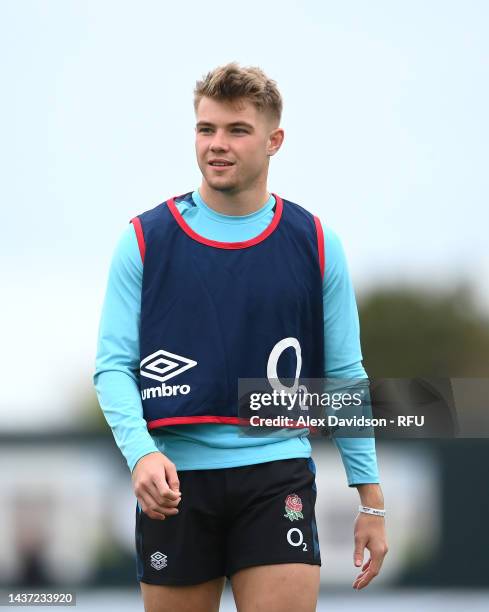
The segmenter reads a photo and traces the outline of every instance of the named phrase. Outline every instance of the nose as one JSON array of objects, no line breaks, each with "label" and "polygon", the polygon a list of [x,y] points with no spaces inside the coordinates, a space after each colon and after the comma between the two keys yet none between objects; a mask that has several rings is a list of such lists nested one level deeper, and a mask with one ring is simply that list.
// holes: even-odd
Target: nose
[{"label": "nose", "polygon": [[210,150],[213,152],[222,151],[226,151],[228,148],[228,144],[225,136],[220,130],[216,130],[210,144]]}]

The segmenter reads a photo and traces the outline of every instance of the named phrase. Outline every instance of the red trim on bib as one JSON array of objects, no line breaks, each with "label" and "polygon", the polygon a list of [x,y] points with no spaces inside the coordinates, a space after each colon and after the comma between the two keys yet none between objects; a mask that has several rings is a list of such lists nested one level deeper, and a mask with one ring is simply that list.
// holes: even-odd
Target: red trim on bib
[{"label": "red trim on bib", "polygon": [[236,417],[231,417],[219,416],[203,415],[201,416],[191,416],[187,417],[183,416],[179,417],[171,417],[158,419],[148,422],[148,429],[153,429],[164,426],[173,425],[178,425],[202,423],[233,424],[234,425],[249,425],[249,420]]},{"label": "red trim on bib", "polygon": [[194,240],[203,244],[217,248],[226,249],[238,249],[251,247],[265,240],[277,227],[281,218],[283,209],[283,202],[281,198],[275,194],[272,194],[276,201],[276,208],[274,216],[268,227],[256,237],[249,240],[238,242],[224,242],[207,239],[194,231],[187,223],[177,208],[175,202],[175,198],[171,198],[167,202],[168,207],[173,216],[180,227],[188,236]]},{"label": "red trim on bib", "polygon": [[145,254],[146,248],[144,236],[141,223],[139,217],[134,217],[131,221],[133,224],[136,234],[137,240],[142,261],[144,263]]},{"label": "red trim on bib", "polygon": [[[202,415],[200,416],[188,416],[170,417],[158,419],[148,422],[147,426],[149,430],[166,426],[204,423],[223,424],[228,424],[246,426],[250,426],[250,420],[238,417],[215,416],[209,415]],[[294,423],[284,428],[299,429],[307,429],[305,426]],[[309,427],[308,429],[312,432],[316,432],[317,428],[315,427]]]},{"label": "red trim on bib", "polygon": [[324,278],[325,263],[324,248],[324,235],[321,223],[318,217],[314,216],[314,220],[316,228],[317,236],[318,251],[319,261],[321,273],[321,277]]}]

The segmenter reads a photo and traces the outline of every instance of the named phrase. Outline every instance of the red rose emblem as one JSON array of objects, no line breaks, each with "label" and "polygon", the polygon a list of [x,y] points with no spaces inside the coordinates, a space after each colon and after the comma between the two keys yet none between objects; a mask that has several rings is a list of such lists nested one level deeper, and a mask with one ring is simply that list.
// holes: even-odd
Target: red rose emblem
[{"label": "red rose emblem", "polygon": [[298,512],[298,513],[302,511],[302,502],[299,496],[295,494],[292,494],[287,497],[285,502],[286,508],[294,512]]},{"label": "red rose emblem", "polygon": [[290,494],[292,495],[288,495],[285,501],[285,512],[284,517],[289,519],[291,521],[303,519],[302,508],[303,507],[302,502],[299,496],[295,494]]}]

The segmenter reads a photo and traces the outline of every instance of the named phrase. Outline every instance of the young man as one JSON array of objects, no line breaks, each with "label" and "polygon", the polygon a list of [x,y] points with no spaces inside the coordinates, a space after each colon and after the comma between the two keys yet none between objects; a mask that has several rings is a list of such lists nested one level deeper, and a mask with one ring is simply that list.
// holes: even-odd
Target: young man
[{"label": "young man", "polygon": [[[226,575],[230,579],[238,611],[308,612],[316,609],[321,564],[314,512],[316,494],[314,470],[307,430],[291,428],[278,437],[241,435],[237,410],[237,378],[266,378],[272,372],[293,379],[299,370],[307,377],[367,378],[361,362],[356,304],[340,242],[331,230],[322,231],[320,221],[302,207],[267,191],[269,160],[280,149],[285,136],[280,124],[282,101],[276,86],[259,68],[242,68],[234,63],[215,69],[196,85],[195,96],[197,161],[202,174],[200,189],[171,199],[132,219],[114,254],[100,326],[95,381],[101,407],[130,468],[137,500],[136,541],[139,579],[147,612],[217,611]],[[373,438],[335,440],[343,458],[349,485],[357,487],[363,506],[383,510],[383,497],[379,486]],[[352,586],[363,589],[379,571],[387,549],[383,516],[372,514],[368,508],[355,519],[354,564],[362,567],[365,547],[371,554]],[[271,355],[282,356],[279,366],[270,369]]]}]

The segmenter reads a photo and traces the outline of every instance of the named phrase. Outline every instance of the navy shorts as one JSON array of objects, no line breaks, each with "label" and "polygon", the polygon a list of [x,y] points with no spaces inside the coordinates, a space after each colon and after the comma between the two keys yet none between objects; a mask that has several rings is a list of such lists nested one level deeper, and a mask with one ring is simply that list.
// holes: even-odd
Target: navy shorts
[{"label": "navy shorts", "polygon": [[301,563],[321,565],[321,561],[314,509],[316,500],[315,467],[312,458],[293,458],[240,467],[200,470],[183,470],[178,473],[182,495],[178,515],[168,517],[163,521],[150,518],[136,505],[136,521],[137,579],[143,583],[165,585],[188,585],[201,583],[222,576],[230,577],[243,568],[260,565],[288,563]]}]

